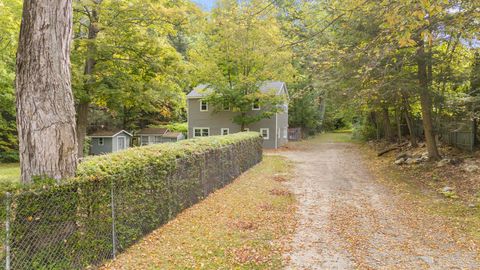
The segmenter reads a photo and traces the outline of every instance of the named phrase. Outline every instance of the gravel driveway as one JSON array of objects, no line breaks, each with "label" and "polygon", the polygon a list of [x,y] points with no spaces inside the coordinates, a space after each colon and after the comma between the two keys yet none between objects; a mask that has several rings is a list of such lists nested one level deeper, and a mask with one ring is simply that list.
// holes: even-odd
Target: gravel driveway
[{"label": "gravel driveway", "polygon": [[299,201],[298,219],[299,223],[293,239],[292,250],[286,255],[288,263],[287,269],[480,269],[477,252],[473,243],[465,239],[453,229],[447,226],[442,219],[424,213],[414,205],[375,181],[362,163],[362,158],[356,145],[348,143],[333,143],[323,139],[316,139],[309,142],[300,149],[280,153],[296,162],[296,178],[290,184]]}]

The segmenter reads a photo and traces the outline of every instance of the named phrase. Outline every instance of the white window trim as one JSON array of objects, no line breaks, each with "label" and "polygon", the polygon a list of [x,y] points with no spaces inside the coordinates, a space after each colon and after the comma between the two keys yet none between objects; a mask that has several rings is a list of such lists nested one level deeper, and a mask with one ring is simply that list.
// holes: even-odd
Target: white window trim
[{"label": "white window trim", "polygon": [[98,138],[98,145],[103,146],[104,144],[104,138]]},{"label": "white window trim", "polygon": [[[275,129],[277,129],[278,125],[278,113],[275,113]],[[275,137],[275,149],[279,148],[278,147],[278,139],[279,138]]]},{"label": "white window trim", "polygon": [[284,137],[282,138],[287,139],[288,139],[288,127],[284,127]]},{"label": "white window trim", "polygon": [[[144,135],[140,136],[140,142],[141,146],[148,145],[150,144],[150,136],[147,136]],[[144,143],[143,138],[147,137],[145,138],[147,138],[146,143]]]},{"label": "white window trim", "polygon": [[[208,102],[205,101],[204,100],[200,100],[200,111],[203,112],[207,112],[209,107]],[[202,107],[202,103],[203,103],[205,102],[206,106],[206,109],[203,109]]]},{"label": "white window trim", "polygon": [[261,107],[259,103],[257,103],[258,107],[255,107],[255,103],[256,102],[252,103],[252,109],[253,111],[257,111],[261,110]]},{"label": "white window trim", "polygon": [[[208,127],[194,127],[192,131],[194,132],[192,134],[194,138],[197,137],[206,137],[210,136],[210,128]],[[202,132],[205,128],[206,129],[208,130],[208,136],[196,136],[195,134],[195,130],[196,130],[199,129],[202,131],[200,133],[202,134]]]},{"label": "white window trim", "polygon": [[[260,131],[261,136],[265,139],[263,140],[268,140],[270,139],[269,132],[270,134],[269,129],[270,128],[261,128]],[[263,135],[263,131],[267,131],[267,135],[265,138]]]},{"label": "white window trim", "polygon": [[226,135],[229,135],[230,133],[229,128],[221,128],[221,135],[224,136],[224,135],[224,131],[227,131],[227,134],[225,134]]},{"label": "white window trim", "polygon": [[229,104],[227,108],[225,108],[225,105],[222,105],[222,110],[225,111],[230,111],[231,109],[230,105]]},{"label": "white window trim", "polygon": [[[127,149],[126,143],[127,145],[126,137],[124,136],[118,136],[116,142],[117,140],[117,147],[116,151],[119,151]],[[122,138],[123,138],[124,142],[124,147],[123,149],[119,149],[119,139]]]}]

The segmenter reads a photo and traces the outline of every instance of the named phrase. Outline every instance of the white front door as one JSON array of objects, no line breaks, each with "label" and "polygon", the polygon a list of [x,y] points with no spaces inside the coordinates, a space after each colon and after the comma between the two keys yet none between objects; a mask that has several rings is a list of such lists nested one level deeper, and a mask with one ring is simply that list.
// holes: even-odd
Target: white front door
[{"label": "white front door", "polygon": [[126,147],[125,137],[117,137],[117,151],[123,150],[127,148]]}]

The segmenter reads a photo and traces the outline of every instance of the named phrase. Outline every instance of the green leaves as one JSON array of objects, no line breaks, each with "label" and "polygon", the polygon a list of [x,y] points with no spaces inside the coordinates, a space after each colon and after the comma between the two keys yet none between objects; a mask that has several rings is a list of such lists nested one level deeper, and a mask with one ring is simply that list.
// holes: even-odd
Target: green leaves
[{"label": "green leaves", "polygon": [[16,0],[6,1],[0,0],[0,30],[0,162],[4,161],[11,162],[18,159],[16,131],[15,116],[15,98],[14,89],[15,67],[15,57],[21,14],[21,0]]},{"label": "green leaves", "polygon": [[[224,104],[231,106],[233,110],[240,113],[232,120],[240,125],[246,125],[271,116],[277,111],[277,105],[284,102],[273,94],[260,93],[259,88],[262,83],[269,80],[290,81],[293,73],[291,62],[292,53],[289,49],[281,46],[287,42],[281,30],[281,26],[275,15],[276,7],[268,1],[258,0],[240,3],[230,0],[219,1],[218,7],[212,11],[211,17],[205,27],[205,35],[199,40],[197,50],[192,51],[191,59],[198,68],[195,71],[198,78],[198,83],[208,83],[214,91],[208,98],[210,103],[215,104],[217,108],[222,108]],[[251,111],[253,103],[258,100],[267,109],[256,115],[248,115],[247,112]]]}]

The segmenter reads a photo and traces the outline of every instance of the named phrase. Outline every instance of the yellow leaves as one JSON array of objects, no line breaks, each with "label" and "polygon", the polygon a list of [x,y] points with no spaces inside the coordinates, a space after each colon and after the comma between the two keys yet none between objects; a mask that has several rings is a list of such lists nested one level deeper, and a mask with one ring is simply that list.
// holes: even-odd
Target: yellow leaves
[{"label": "yellow leaves", "polygon": [[425,18],[426,14],[421,10],[417,10],[413,12],[412,15],[413,16],[417,17],[419,20],[423,20]]},{"label": "yellow leaves", "polygon": [[400,47],[407,47],[414,46],[416,44],[414,40],[412,39],[411,34],[410,32],[404,32],[402,36],[399,38],[398,43]]},{"label": "yellow leaves", "polygon": [[394,14],[390,13],[386,14],[386,15],[385,19],[388,24],[388,25],[393,26],[397,24],[398,24],[399,20],[399,17]]}]

